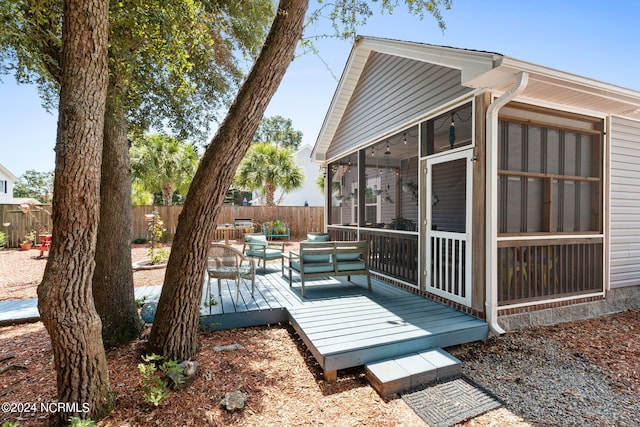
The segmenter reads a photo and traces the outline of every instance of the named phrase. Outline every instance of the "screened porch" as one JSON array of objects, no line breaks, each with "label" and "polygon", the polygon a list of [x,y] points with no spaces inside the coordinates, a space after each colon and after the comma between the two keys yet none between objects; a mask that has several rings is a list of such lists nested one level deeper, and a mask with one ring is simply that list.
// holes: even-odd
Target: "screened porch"
[{"label": "screened porch", "polygon": [[594,118],[511,104],[503,109],[499,123],[498,174],[498,302],[501,307],[562,298],[571,298],[603,292],[603,240],[603,120]]},{"label": "screened porch", "polygon": [[418,194],[418,127],[414,126],[353,152],[328,165],[326,174],[330,184],[328,230],[333,240],[365,240],[369,242],[370,254],[369,265],[372,270],[413,285],[418,285],[418,225],[419,221]]}]

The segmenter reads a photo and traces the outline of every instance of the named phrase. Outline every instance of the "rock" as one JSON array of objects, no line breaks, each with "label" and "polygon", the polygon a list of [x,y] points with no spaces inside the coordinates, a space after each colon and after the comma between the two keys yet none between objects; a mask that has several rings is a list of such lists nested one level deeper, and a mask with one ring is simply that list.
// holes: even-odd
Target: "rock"
[{"label": "rock", "polygon": [[237,390],[230,393],[226,393],[224,398],[221,401],[221,405],[224,405],[228,411],[238,410],[239,409],[243,409],[244,407],[247,396],[239,390]]},{"label": "rock", "polygon": [[232,345],[220,346],[214,346],[213,349],[215,352],[230,351],[241,349],[243,348],[243,346],[239,344],[230,344]]},{"label": "rock", "polygon": [[198,362],[192,361],[187,360],[180,363],[177,371],[171,371],[167,372],[167,376],[169,377],[170,381],[170,387],[174,390],[179,390],[188,387],[195,380],[198,368]]}]

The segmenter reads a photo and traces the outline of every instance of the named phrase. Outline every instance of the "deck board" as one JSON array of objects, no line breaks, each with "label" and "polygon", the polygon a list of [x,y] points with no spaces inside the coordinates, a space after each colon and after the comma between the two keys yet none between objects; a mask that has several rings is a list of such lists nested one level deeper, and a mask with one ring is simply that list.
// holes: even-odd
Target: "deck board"
[{"label": "deck board", "polygon": [[353,276],[351,283],[344,278],[327,278],[309,281],[305,284],[307,298],[302,298],[299,278],[294,275],[290,288],[287,273],[282,274],[279,268],[267,267],[265,274],[256,274],[256,287],[252,298],[250,281],[245,280],[241,287],[241,299],[235,304],[236,286],[234,281],[223,281],[222,297],[217,295],[217,283],[212,282],[212,292],[218,303],[210,308],[202,307],[204,323],[212,329],[227,329],[287,322],[291,324],[311,353],[326,372],[361,365],[374,361],[425,350],[435,347],[445,347],[486,338],[488,334],[488,327],[485,322],[444,305],[372,278],[372,292],[368,291],[365,277]]},{"label": "deck board", "polygon": [[241,301],[235,305],[235,284],[232,280],[224,284],[222,297],[215,296],[221,301],[207,318],[207,323],[215,323],[214,330],[271,323],[278,321],[288,321],[324,370],[329,371],[360,365],[373,361],[437,347],[459,344],[488,337],[488,328],[485,322],[424,297],[406,291],[373,278],[372,291],[368,291],[365,277],[354,276],[350,282],[345,278],[323,278],[305,283],[306,298],[301,297],[300,279],[294,275],[290,288],[287,273],[282,274],[279,269],[267,268],[266,273],[257,275],[253,299],[250,294],[250,282],[246,280],[241,289]]},{"label": "deck board", "polygon": [[[207,280],[203,278],[203,291],[201,311],[203,325],[214,330],[256,326],[289,322],[325,372],[356,366],[383,359],[404,355],[437,347],[444,347],[487,338],[488,328],[485,322],[424,297],[400,289],[372,277],[372,291],[368,291],[364,276],[355,276],[350,283],[345,277],[318,279],[305,283],[307,298],[302,298],[299,278],[294,276],[290,288],[287,274],[282,274],[279,268],[267,267],[265,274],[257,274],[254,295],[251,295],[251,282],[245,279],[241,286],[240,300],[236,301],[236,285],[234,281],[222,280],[222,295],[218,295],[217,281],[212,281],[211,290],[217,304],[207,307],[205,299]],[[5,317],[10,318],[27,317],[27,313],[37,316],[36,299],[4,304],[12,309]],[[162,286],[149,286],[135,289],[136,298],[151,301],[158,300]]]},{"label": "deck board", "polygon": [[[411,293],[372,278],[372,291],[368,291],[364,277],[353,277],[351,282],[344,278],[325,278],[306,282],[306,298],[302,298],[299,278],[294,276],[290,288],[287,273],[282,274],[279,269],[267,269],[266,273],[257,275],[254,299],[250,297],[250,282],[246,282],[242,292],[242,304],[230,304],[235,297],[235,284],[230,281],[224,293],[221,313],[210,316],[212,320],[218,318],[220,326],[215,328],[224,329],[244,324],[258,325],[259,319],[272,322],[276,312],[281,316],[277,318],[290,323],[323,369],[327,371],[362,365],[372,361],[441,346],[448,346],[485,338],[488,333],[488,326],[483,321],[426,298]],[[252,322],[238,320],[247,317],[253,318]]]}]

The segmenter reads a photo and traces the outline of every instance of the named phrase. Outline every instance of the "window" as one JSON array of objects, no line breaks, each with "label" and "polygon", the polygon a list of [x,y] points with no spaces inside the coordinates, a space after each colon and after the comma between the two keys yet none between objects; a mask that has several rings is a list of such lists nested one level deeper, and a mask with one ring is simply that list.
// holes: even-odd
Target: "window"
[{"label": "window", "polygon": [[[602,228],[602,132],[595,126],[589,126],[595,122],[591,120],[584,126],[564,129],[560,126],[523,122],[519,120],[502,118],[499,125],[498,220],[500,233],[545,233],[600,232]],[[554,123],[562,123],[561,119],[555,118]]]},{"label": "window", "polygon": [[[381,197],[382,191],[379,190],[380,184],[380,178],[376,176],[372,177],[366,176],[365,203],[365,225],[375,225],[380,223],[381,213]],[[354,198],[353,209],[353,218],[358,219],[358,202],[357,198]],[[354,183],[352,194],[357,195],[358,193],[357,187]]]},{"label": "window", "polygon": [[5,180],[0,180],[0,193],[6,193],[8,192],[7,181]]}]

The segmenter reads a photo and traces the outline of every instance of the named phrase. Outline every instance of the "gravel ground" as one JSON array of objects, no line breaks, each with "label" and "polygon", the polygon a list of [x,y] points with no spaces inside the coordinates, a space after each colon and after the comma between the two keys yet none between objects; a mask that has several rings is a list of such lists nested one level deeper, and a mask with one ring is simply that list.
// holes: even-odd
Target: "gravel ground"
[{"label": "gravel ground", "polygon": [[[605,318],[511,333],[499,338],[491,338],[483,342],[463,345],[448,350],[463,362],[463,374],[489,390],[505,403],[506,408],[535,425],[564,426],[640,426],[640,311],[636,310]],[[628,328],[628,333],[624,339],[616,340],[610,330],[618,330]],[[622,368],[617,361],[624,361]]]}]

